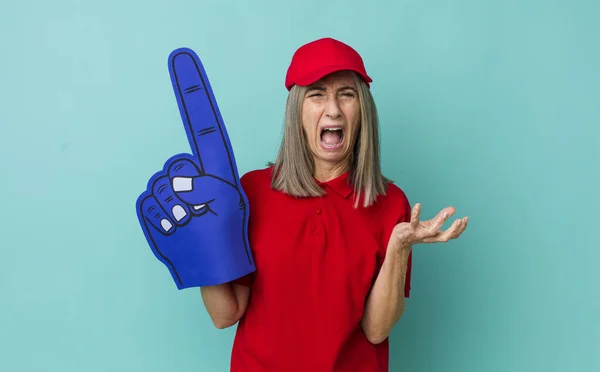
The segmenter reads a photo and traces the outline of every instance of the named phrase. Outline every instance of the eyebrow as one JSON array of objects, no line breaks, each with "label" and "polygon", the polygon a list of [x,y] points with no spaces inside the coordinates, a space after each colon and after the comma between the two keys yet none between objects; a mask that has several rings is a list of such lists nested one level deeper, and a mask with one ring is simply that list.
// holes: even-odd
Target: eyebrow
[{"label": "eyebrow", "polygon": [[[309,87],[308,85],[307,91],[315,90],[324,91],[326,90],[326,88],[322,86],[318,85],[310,85]],[[352,86],[345,86],[341,87],[337,90],[340,91],[349,89],[355,91],[357,89]]]}]

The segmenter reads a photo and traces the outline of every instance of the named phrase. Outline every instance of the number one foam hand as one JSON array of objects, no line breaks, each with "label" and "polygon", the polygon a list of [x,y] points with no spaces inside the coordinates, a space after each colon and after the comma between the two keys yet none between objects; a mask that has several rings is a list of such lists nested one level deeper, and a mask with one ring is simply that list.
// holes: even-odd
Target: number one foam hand
[{"label": "number one foam hand", "polygon": [[146,239],[156,257],[166,265],[179,289],[225,283],[256,271],[249,244],[247,232],[249,209],[248,200],[241,186],[232,147],[204,68],[196,53],[187,48],[173,50],[168,59],[169,72],[186,133],[193,154],[178,154],[167,160],[163,169],[150,178],[145,192],[140,195],[137,201],[137,214]]}]

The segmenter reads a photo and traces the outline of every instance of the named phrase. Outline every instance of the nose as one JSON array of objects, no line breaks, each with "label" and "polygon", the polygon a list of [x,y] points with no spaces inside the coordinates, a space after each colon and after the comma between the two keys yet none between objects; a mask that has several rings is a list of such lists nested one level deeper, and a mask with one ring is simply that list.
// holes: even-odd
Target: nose
[{"label": "nose", "polygon": [[326,104],[325,111],[326,116],[332,119],[336,119],[340,117],[341,116],[341,112],[337,99],[333,98],[329,98],[331,99],[328,99]]}]

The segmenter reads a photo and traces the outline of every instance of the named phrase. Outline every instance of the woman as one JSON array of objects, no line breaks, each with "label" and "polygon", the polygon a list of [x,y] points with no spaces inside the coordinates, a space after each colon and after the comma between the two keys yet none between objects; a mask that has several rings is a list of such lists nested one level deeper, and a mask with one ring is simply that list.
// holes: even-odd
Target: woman
[{"label": "woman", "polygon": [[388,334],[403,313],[410,288],[411,248],[416,243],[444,242],[458,237],[466,228],[467,218],[457,219],[447,231],[440,231],[441,226],[455,212],[453,207],[445,208],[431,221],[419,222],[420,204],[411,209],[405,193],[381,174],[379,154],[379,130],[376,109],[370,91],[371,78],[366,74],[361,56],[348,45],[329,37],[305,44],[295,52],[286,76],[286,87],[289,91],[286,109],[284,135],[276,162],[267,168],[249,172],[240,179],[250,204],[249,237],[257,269],[254,274],[231,283],[200,289],[205,305],[217,328],[229,327],[239,322],[233,348],[231,363],[231,371],[301,371],[306,372],[345,371],[388,372]]}]

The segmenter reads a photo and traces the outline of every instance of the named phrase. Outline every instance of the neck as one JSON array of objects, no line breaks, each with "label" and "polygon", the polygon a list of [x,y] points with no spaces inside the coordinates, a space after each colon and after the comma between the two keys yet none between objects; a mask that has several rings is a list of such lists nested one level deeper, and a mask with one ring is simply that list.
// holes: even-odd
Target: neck
[{"label": "neck", "polygon": [[315,161],[315,172],[314,177],[320,182],[326,182],[338,177],[348,171],[348,166],[347,162],[342,162],[333,164],[331,163],[320,161],[317,158]]}]

